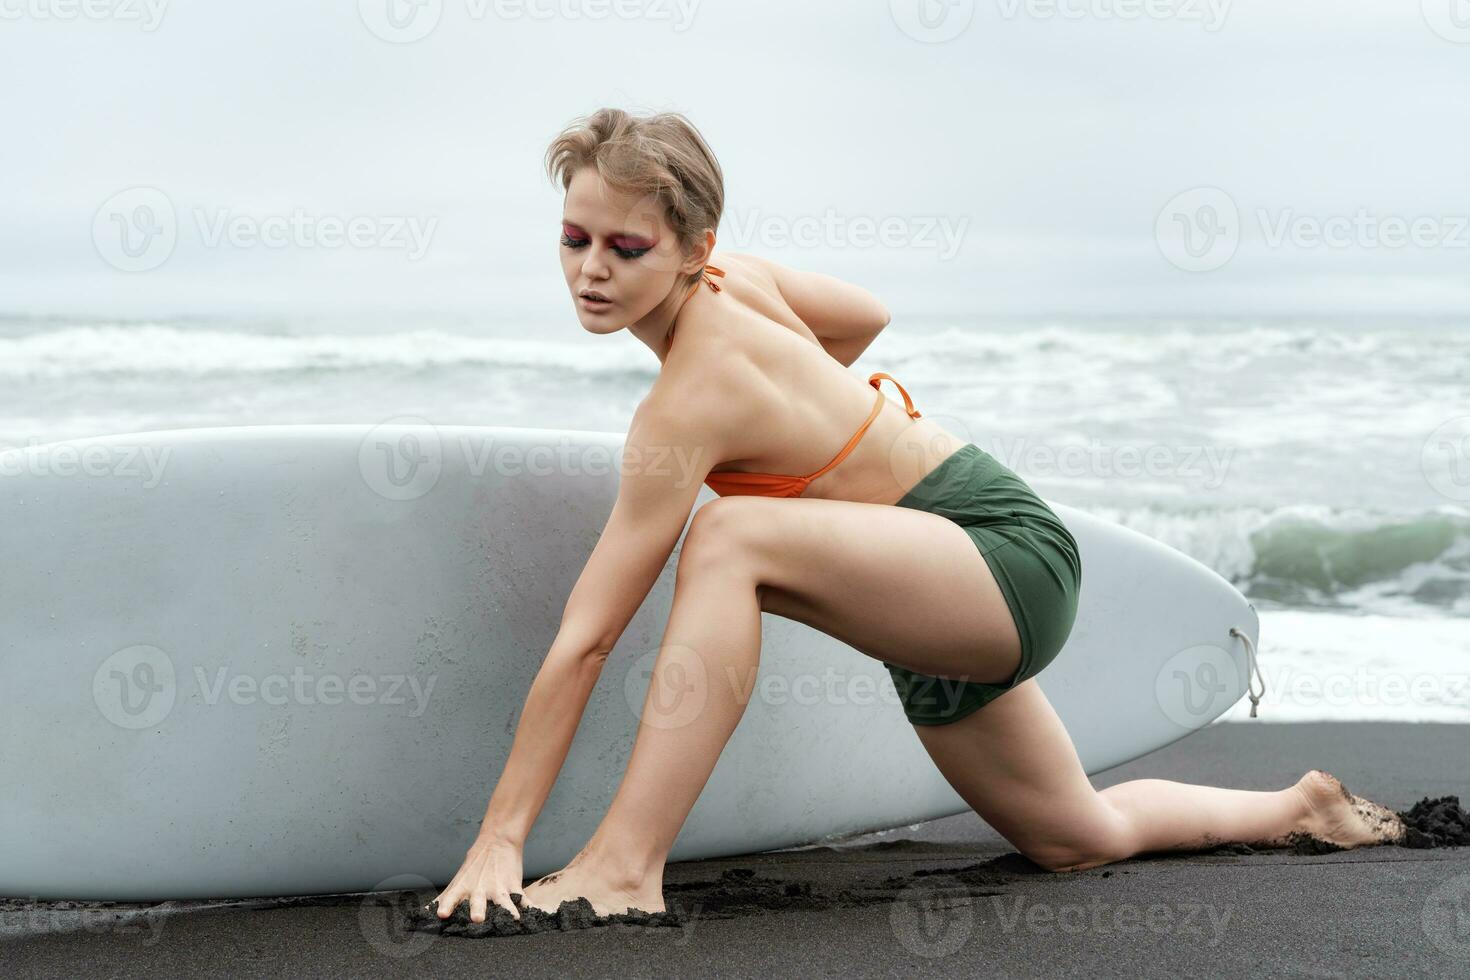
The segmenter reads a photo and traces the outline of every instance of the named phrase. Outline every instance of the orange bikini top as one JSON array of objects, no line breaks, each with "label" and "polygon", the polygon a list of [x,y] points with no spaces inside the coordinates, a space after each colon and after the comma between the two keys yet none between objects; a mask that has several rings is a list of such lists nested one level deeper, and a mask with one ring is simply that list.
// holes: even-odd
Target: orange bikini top
[{"label": "orange bikini top", "polygon": [[[868,417],[846,444],[830,461],[816,471],[806,476],[781,475],[735,471],[709,472],[705,483],[720,496],[735,495],[750,495],[787,498],[800,497],[811,482],[837,465],[852,451],[881,410],[886,399],[881,390],[881,382],[885,379],[893,382],[902,395],[906,412],[913,419],[921,419],[921,414],[915,409],[908,393],[898,381],[882,371],[869,375],[868,382],[878,391],[877,398]],[[702,282],[718,293],[722,288],[705,274],[700,281],[696,281],[679,308],[692,296]],[[724,271],[713,266],[706,266],[705,272],[723,277]]]}]

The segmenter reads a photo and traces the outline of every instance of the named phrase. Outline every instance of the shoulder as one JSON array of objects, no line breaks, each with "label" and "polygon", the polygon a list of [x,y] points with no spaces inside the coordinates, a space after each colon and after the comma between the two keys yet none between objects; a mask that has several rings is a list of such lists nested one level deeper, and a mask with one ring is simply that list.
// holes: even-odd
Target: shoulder
[{"label": "shoulder", "polygon": [[646,396],[638,404],[629,428],[628,444],[642,451],[700,452],[706,469],[739,455],[754,421],[751,386],[761,384],[759,375],[737,349],[698,356],[703,363],[682,365],[683,370],[662,372]]},{"label": "shoulder", "polygon": [[711,254],[709,264],[731,271],[736,270],[754,280],[765,282],[774,281],[779,274],[781,267],[779,263],[765,257],[751,253],[730,252],[720,251]]}]

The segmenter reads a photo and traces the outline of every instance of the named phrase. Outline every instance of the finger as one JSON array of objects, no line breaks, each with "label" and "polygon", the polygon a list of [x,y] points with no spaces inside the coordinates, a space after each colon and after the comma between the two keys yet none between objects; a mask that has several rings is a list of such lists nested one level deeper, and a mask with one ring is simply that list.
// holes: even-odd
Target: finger
[{"label": "finger", "polygon": [[509,897],[509,892],[501,891],[494,896],[495,904],[509,911],[516,920],[520,919],[519,911],[514,906]]},{"label": "finger", "polygon": [[472,922],[479,923],[484,922],[486,915],[487,896],[483,890],[478,889],[472,892],[470,900],[470,916]]},{"label": "finger", "polygon": [[462,897],[462,890],[452,883],[434,900],[437,904],[436,913],[441,920],[449,918]]}]

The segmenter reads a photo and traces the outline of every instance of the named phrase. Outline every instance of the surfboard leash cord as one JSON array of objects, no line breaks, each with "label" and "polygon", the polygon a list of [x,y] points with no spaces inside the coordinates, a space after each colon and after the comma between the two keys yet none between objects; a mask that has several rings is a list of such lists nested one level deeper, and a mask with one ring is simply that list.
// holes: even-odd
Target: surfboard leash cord
[{"label": "surfboard leash cord", "polygon": [[[1260,701],[1266,690],[1265,682],[1259,671],[1255,647],[1247,633],[1239,628],[1232,626],[1229,631],[1230,635],[1239,637],[1245,645],[1247,660],[1247,691],[1251,704],[1249,717],[1253,718],[1257,717],[1257,711]],[[1252,680],[1252,673],[1260,685],[1260,692],[1255,692]]]}]

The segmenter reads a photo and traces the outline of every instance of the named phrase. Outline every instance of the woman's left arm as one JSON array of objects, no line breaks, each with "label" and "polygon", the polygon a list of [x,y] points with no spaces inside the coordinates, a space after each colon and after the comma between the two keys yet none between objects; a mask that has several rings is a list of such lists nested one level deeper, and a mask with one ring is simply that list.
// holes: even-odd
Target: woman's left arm
[{"label": "woman's left arm", "polygon": [[641,403],[633,419],[624,447],[618,496],[601,537],[572,590],[565,607],[559,636],[596,656],[605,657],[619,639],[664,568],[686,524],[707,474],[722,458],[727,441],[712,426],[722,423],[709,411],[711,426],[697,418],[698,407],[690,400],[681,405],[671,398],[656,403],[650,398]]},{"label": "woman's left arm", "polygon": [[559,773],[605,660],[662,572],[686,524],[705,477],[722,456],[731,413],[717,414],[719,399],[645,399],[636,412],[623,451],[618,496],[607,523],[568,598],[558,630],[529,693],[505,766],[492,794],[481,830],[482,839],[503,839],[523,845]]}]

